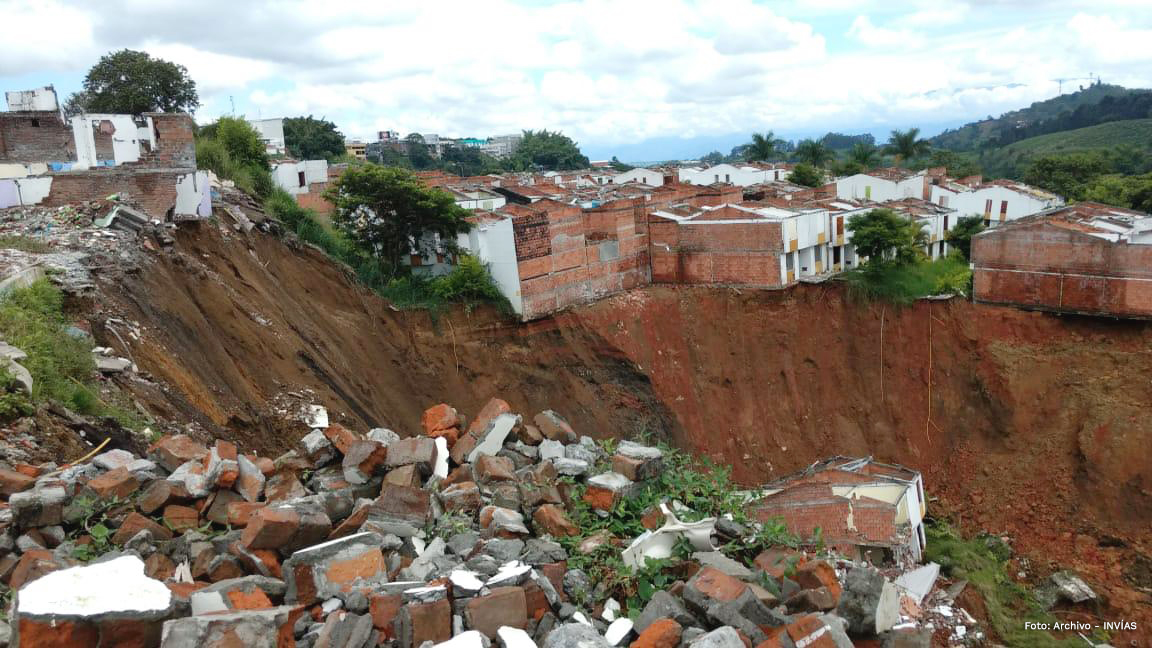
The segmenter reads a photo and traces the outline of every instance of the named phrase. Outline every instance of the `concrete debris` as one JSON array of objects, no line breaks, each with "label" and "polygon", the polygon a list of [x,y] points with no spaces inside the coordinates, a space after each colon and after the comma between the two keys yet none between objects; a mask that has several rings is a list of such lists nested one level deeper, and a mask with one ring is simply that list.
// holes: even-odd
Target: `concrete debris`
[{"label": "concrete debris", "polygon": [[[96,645],[131,626],[144,634],[140,645],[191,648],[221,646],[486,647],[739,647],[769,645],[847,648],[851,637],[896,637],[907,646],[928,623],[952,636],[980,637],[978,626],[937,589],[935,565],[891,576],[863,564],[782,547],[762,551],[752,562],[740,547],[759,527],[711,517],[691,522],[687,507],[669,501],[643,515],[648,531],[628,541],[606,529],[591,533],[577,523],[593,512],[611,516],[617,505],[652,485],[666,467],[662,450],[624,441],[611,453],[576,433],[557,412],[542,412],[530,427],[501,400],[493,398],[467,427],[464,415],[444,403],[428,409],[421,420],[422,435],[404,439],[382,427],[365,433],[338,424],[323,407],[297,403],[282,413],[300,431],[291,451],[275,459],[242,453],[231,441],[202,444],[188,435],[166,435],[152,444],[145,459],[121,449],[106,450],[67,470],[0,463],[0,567],[0,582],[16,592],[13,629],[24,645]],[[613,590],[581,569],[569,569],[570,552],[620,551],[625,565],[640,570],[648,560],[673,558],[677,544],[692,548],[681,581],[643,590],[641,608],[634,608],[636,591]],[[119,504],[97,531],[74,503],[79,495]],[[96,541],[111,549],[105,557],[91,555]]]}]

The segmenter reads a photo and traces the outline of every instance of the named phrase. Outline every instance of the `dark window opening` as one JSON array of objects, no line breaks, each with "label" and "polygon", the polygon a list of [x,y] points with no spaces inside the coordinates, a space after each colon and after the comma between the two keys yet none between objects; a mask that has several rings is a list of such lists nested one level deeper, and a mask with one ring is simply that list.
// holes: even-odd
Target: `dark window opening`
[{"label": "dark window opening", "polygon": [[304,171],[300,171],[298,174],[298,187],[306,187],[306,177]]},{"label": "dark window opening", "polygon": [[32,118],[31,121],[31,126],[34,127],[40,127],[40,122],[38,118]]}]

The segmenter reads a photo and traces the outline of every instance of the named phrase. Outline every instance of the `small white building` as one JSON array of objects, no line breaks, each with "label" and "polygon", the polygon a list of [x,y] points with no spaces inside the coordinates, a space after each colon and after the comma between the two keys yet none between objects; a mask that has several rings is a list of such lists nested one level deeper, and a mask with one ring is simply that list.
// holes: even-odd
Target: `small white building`
[{"label": "small white building", "polygon": [[930,186],[930,201],[936,204],[953,210],[963,216],[982,216],[986,225],[993,226],[1064,205],[1064,199],[1051,193],[1020,183],[1003,180],[998,180],[972,188],[953,183]]},{"label": "small white building", "polygon": [[444,189],[453,196],[456,205],[464,209],[473,210],[484,210],[489,211],[498,209],[506,205],[506,196],[484,188],[445,187]]},{"label": "small white building", "polygon": [[292,161],[282,162],[274,165],[272,173],[275,184],[294,196],[309,193],[309,186],[318,183],[326,183],[328,179],[328,162],[324,160],[311,160],[307,161]]},{"label": "small white building", "polygon": [[791,171],[784,166],[764,165],[753,165],[735,166],[727,163],[705,168],[695,167],[685,167],[678,170],[679,182],[698,185],[709,185],[719,183],[729,184],[744,187],[771,181],[786,180]]},{"label": "small white building", "polygon": [[892,169],[883,169],[836,179],[837,198],[849,200],[866,200],[876,202],[884,202],[909,198],[925,198],[926,176],[923,172],[915,173]]},{"label": "small white building", "polygon": [[638,167],[631,170],[619,173],[613,177],[610,182],[613,184],[638,183],[644,184],[653,187],[658,187],[664,185],[664,176],[662,172],[642,167]]},{"label": "small white building", "polygon": [[283,124],[283,118],[267,119],[247,120],[259,134],[261,139],[265,146],[266,155],[282,155],[286,154],[286,147]]},{"label": "small white building", "polygon": [[9,91],[5,93],[7,105],[10,111],[55,111],[59,109],[57,95],[53,86],[47,86],[24,91]]}]

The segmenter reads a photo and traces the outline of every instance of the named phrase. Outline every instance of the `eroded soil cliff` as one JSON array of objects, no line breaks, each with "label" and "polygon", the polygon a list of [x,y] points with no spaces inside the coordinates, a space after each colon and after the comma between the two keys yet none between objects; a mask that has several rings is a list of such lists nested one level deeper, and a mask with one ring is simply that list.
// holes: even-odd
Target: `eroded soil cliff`
[{"label": "eroded soil cliff", "polygon": [[803,286],[780,293],[655,286],[522,326],[489,309],[430,314],[399,311],[359,288],[315,249],[292,247],[259,232],[237,234],[212,223],[184,225],[172,247],[159,251],[138,276],[103,286],[110,299],[92,319],[99,342],[121,346],[99,323],[110,315],[138,322],[142,332],[128,347],[137,363],[169,387],[137,392],[150,407],[173,420],[196,420],[207,430],[269,455],[294,442],[300,431],[280,429],[266,413],[280,401],[309,391],[340,420],[414,433],[423,409],[442,400],[470,412],[497,393],[520,411],[559,410],[584,434],[656,437],[732,465],[736,476],[750,486],[833,454],[871,455],[923,470],[935,513],[950,513],[967,529],[1009,533],[1039,573],[1059,565],[1079,567],[1104,586],[1113,607],[1149,620],[1152,561],[1147,560],[1152,512],[1152,420],[1144,413],[1152,398],[1152,327],[1141,323],[1064,317],[970,304],[962,300],[922,302],[907,308],[853,302],[837,285]]}]

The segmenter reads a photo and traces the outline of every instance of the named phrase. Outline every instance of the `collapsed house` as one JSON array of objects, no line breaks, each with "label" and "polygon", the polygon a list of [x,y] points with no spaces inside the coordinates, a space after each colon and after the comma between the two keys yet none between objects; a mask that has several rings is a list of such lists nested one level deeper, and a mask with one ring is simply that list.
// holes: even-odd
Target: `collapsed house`
[{"label": "collapsed house", "polygon": [[206,218],[212,214],[208,173],[197,171],[195,153],[195,123],[189,115],[180,113],[145,113],[140,115],[82,114],[66,118],[60,109],[55,91],[51,86],[34,90],[6,93],[9,112],[0,112],[0,208],[39,205],[49,207],[117,195],[138,205],[153,218],[169,221]]},{"label": "collapsed house", "polygon": [[838,456],[815,463],[804,471],[780,479],[763,487],[764,497],[752,504],[753,515],[762,522],[781,518],[789,532],[806,538],[819,534],[827,546],[855,559],[865,560],[874,564],[910,564],[921,560],[926,541],[923,523],[926,507],[922,475],[918,472],[898,465],[880,463],[871,458],[854,458]]},{"label": "collapsed house", "polygon": [[1049,211],[980,233],[972,239],[974,299],[979,302],[1055,312],[1137,318],[1152,318],[1152,215],[1096,203],[1086,202]]}]

